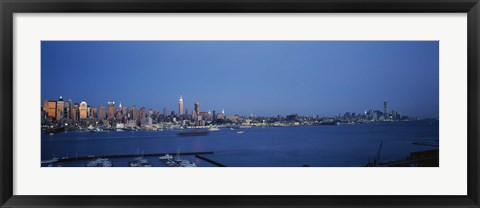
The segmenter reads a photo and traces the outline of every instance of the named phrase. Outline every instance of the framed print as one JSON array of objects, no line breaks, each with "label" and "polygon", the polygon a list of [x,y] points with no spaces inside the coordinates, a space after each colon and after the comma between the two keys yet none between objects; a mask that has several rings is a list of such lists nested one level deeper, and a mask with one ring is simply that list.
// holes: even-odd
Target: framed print
[{"label": "framed print", "polygon": [[216,206],[259,207],[291,207],[430,206],[479,207],[478,140],[478,47],[479,1],[337,1],[193,1],[42,1],[2,1],[1,164],[1,207],[99,206],[206,207]]}]

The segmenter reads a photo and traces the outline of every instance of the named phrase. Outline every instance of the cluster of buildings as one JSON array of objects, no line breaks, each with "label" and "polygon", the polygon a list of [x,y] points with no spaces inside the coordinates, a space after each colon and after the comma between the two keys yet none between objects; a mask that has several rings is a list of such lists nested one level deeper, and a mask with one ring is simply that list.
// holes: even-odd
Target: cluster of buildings
[{"label": "cluster of buildings", "polygon": [[380,122],[385,122],[406,121],[415,120],[418,118],[403,115],[397,111],[393,110],[389,111],[388,107],[388,103],[385,99],[383,107],[384,106],[383,111],[379,110],[367,110],[363,113],[347,112],[332,117],[308,116],[302,116],[297,114],[293,114],[284,116],[279,115],[275,117],[248,117],[242,121],[248,121],[248,123],[242,123],[242,125],[256,125],[279,126],[295,126],[318,125],[330,125],[353,124],[365,123]]},{"label": "cluster of buildings", "polygon": [[101,105],[97,107],[90,106],[87,102],[74,103],[71,99],[65,100],[60,96],[58,100],[45,100],[41,108],[42,126],[48,128],[88,129],[92,130],[99,129],[103,130],[108,129],[154,129],[196,127],[202,127],[214,125],[219,126],[229,126],[233,125],[252,126],[286,126],[309,125],[327,125],[347,123],[362,123],[382,121],[397,121],[410,120],[411,118],[402,115],[396,111],[388,112],[388,102],[384,100],[384,108],[383,112],[378,110],[368,110],[363,114],[352,113],[348,112],[342,115],[337,115],[336,117],[302,116],[295,114],[285,116],[263,117],[254,116],[226,115],[223,109],[219,114],[215,111],[200,111],[200,102],[195,102],[191,112],[185,106],[181,95],[178,101],[178,111],[173,110],[169,112],[164,106],[162,113],[157,109],[146,109],[145,107],[137,108],[136,104],[128,107],[119,103],[118,107],[114,102],[109,102],[105,105]]},{"label": "cluster of buildings", "polygon": [[417,119],[407,116],[403,115],[399,112],[394,110],[390,111],[389,111],[388,107],[388,103],[385,99],[383,106],[384,106],[383,111],[377,110],[367,110],[362,114],[357,114],[353,112],[347,112],[342,115],[337,115],[337,119],[348,122],[367,122],[388,121],[401,121]]},{"label": "cluster of buildings", "polygon": [[147,129],[166,128],[171,128],[189,126],[204,126],[212,124],[216,122],[222,122],[226,117],[223,109],[221,113],[214,111],[201,111],[199,102],[195,102],[193,110],[189,113],[188,108],[184,108],[183,98],[180,95],[179,102],[179,108],[177,112],[172,110],[169,113],[166,106],[161,113],[158,109],[146,109],[145,107],[137,108],[136,104],[128,107],[119,103],[118,107],[114,102],[107,102],[107,105],[101,105],[98,107],[89,106],[87,102],[83,101],[79,103],[75,103],[70,99],[65,101],[61,95],[58,100],[45,100],[41,108],[42,125],[45,127],[66,127],[72,129],[92,128],[113,129],[130,129],[143,128]]}]

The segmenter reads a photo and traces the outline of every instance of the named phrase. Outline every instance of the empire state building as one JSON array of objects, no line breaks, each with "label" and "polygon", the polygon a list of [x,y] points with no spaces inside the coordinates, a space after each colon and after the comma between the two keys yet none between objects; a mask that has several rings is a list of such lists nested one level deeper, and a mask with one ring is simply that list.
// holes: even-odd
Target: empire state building
[{"label": "empire state building", "polygon": [[184,110],[182,109],[184,109],[183,100],[182,96],[180,94],[179,103],[179,115],[183,115],[184,114]]}]

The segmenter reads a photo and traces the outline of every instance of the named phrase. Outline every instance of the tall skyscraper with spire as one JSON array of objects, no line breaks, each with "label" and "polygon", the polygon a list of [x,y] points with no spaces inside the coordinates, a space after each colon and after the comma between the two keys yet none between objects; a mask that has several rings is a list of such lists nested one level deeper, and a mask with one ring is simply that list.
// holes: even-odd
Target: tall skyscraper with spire
[{"label": "tall skyscraper with spire", "polygon": [[183,110],[184,108],[182,95],[180,95],[179,102],[179,115],[183,115],[184,111]]}]

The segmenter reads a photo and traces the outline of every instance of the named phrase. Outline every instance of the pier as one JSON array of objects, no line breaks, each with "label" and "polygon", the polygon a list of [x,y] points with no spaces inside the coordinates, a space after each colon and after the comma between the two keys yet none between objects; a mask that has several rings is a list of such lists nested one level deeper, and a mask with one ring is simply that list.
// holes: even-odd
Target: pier
[{"label": "pier", "polygon": [[200,159],[204,160],[208,162],[218,166],[219,167],[228,167],[222,164],[212,160],[208,158],[202,156],[198,154],[195,154],[195,158],[196,157]]}]

